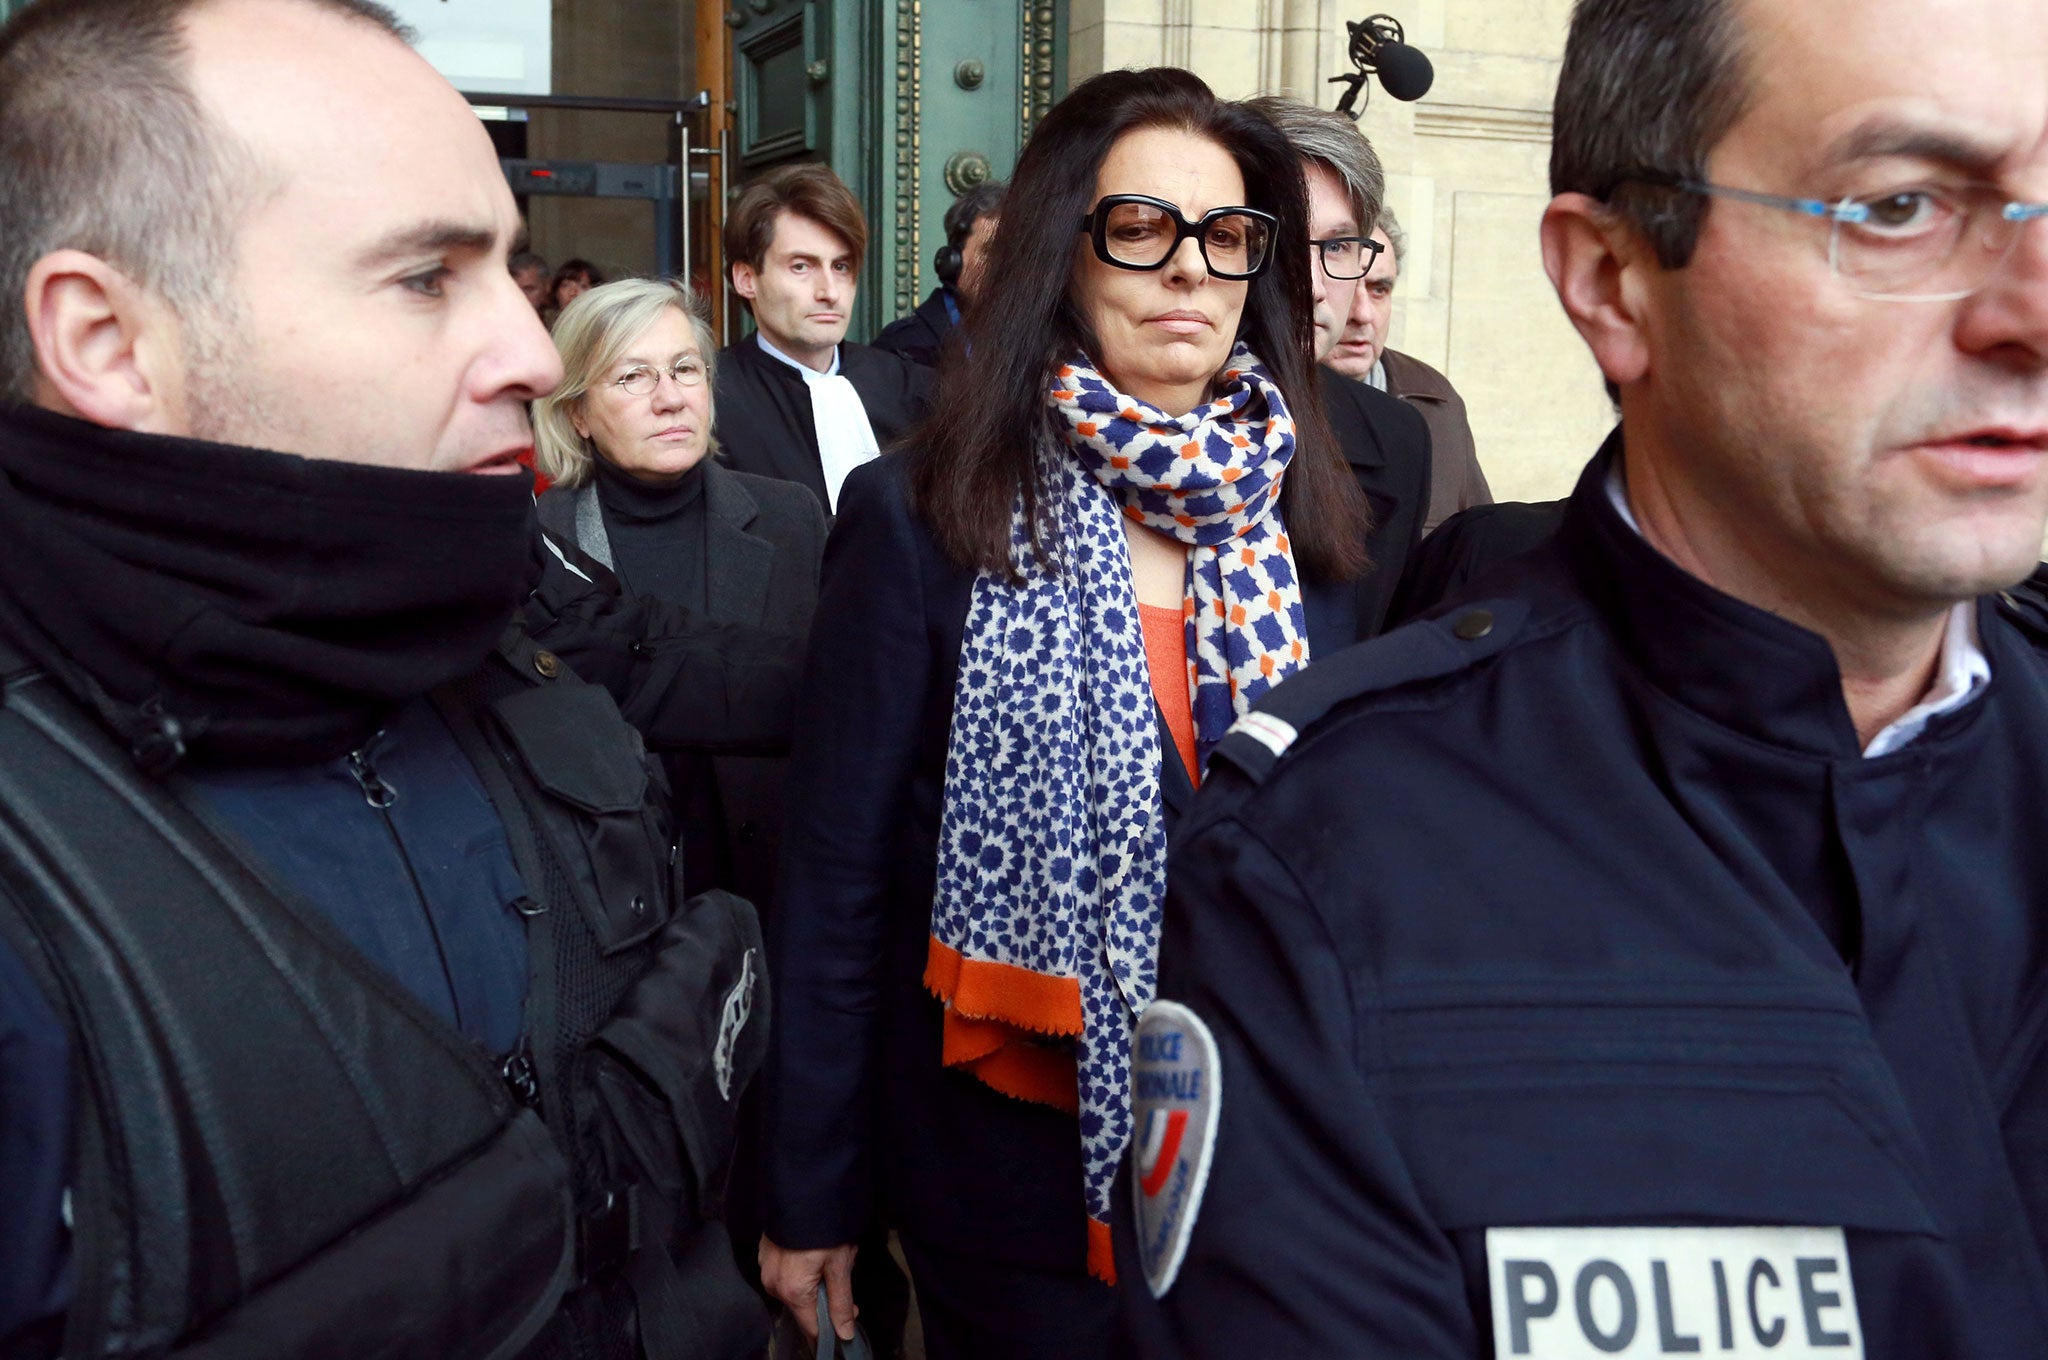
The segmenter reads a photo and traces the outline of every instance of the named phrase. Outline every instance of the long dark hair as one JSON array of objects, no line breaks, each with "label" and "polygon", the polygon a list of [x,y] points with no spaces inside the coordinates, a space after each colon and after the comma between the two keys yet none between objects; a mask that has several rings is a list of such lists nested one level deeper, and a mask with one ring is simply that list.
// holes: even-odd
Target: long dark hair
[{"label": "long dark hair", "polygon": [[1100,359],[1097,341],[1069,296],[1078,224],[1094,205],[1097,169],[1121,135],[1144,127],[1171,127],[1213,140],[1234,158],[1246,185],[1247,203],[1278,218],[1273,260],[1248,288],[1240,332],[1285,395],[1296,427],[1297,447],[1279,500],[1296,561],[1307,575],[1344,580],[1365,570],[1370,511],[1329,430],[1315,365],[1307,199],[1299,156],[1271,124],[1251,110],[1217,99],[1203,81],[1182,69],[1107,72],[1083,82],[1047,114],[1021,156],[1004,201],[1020,209],[1001,214],[976,305],[965,322],[966,348],[943,366],[934,412],[912,437],[911,496],[949,556],[963,565],[1015,579],[1010,547],[1011,509],[1021,495],[1041,558],[1055,545],[1040,500],[1035,461],[1039,441],[1051,437],[1046,400],[1049,373],[1079,351]]}]

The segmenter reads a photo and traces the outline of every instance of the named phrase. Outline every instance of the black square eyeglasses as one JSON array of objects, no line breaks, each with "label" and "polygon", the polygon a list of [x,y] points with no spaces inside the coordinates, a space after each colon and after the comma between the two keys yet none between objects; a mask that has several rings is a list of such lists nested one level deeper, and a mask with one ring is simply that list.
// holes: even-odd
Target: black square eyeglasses
[{"label": "black square eyeglasses", "polygon": [[1081,221],[1080,230],[1089,234],[1097,258],[1112,266],[1141,272],[1162,268],[1173,256],[1183,240],[1193,236],[1211,276],[1237,281],[1254,277],[1268,264],[1278,220],[1271,215],[1246,206],[1217,207],[1190,224],[1176,205],[1144,194],[1105,195]]}]

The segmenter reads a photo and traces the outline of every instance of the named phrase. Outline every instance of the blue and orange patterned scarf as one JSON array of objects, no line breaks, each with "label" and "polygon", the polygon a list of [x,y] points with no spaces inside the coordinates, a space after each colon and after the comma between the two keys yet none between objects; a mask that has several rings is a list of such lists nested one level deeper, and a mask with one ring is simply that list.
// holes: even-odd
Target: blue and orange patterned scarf
[{"label": "blue and orange patterned scarf", "polygon": [[1090,1270],[1113,1280],[1108,1221],[1115,1167],[1132,1134],[1128,1084],[1133,1019],[1153,998],[1166,861],[1159,730],[1122,520],[1133,519],[1190,545],[1184,612],[1197,749],[1203,762],[1234,720],[1308,659],[1301,594],[1277,499],[1296,441],[1284,399],[1255,357],[1238,345],[1211,401],[1178,418],[1122,394],[1083,359],[1058,369],[1048,399],[1061,442],[1041,452],[1040,501],[1051,520],[1053,563],[1039,560],[1020,499],[1012,514],[1012,552],[1022,585],[985,573],[975,583],[962,647],[949,745],[927,984],[946,1004],[943,1058],[1006,1093],[1075,1111],[1083,1144]]}]

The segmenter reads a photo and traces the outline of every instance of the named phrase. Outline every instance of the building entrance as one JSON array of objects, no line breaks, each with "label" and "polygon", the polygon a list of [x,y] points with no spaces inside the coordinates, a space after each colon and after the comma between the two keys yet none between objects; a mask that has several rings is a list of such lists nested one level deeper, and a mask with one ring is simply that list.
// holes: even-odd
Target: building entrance
[{"label": "building entrance", "polygon": [[914,307],[936,282],[931,259],[943,240],[939,219],[958,194],[990,177],[1007,178],[1025,137],[1065,86],[1065,0],[734,0],[723,9],[731,60],[733,116],[730,135],[735,183],[789,160],[816,159],[830,163],[861,200],[870,224],[871,246],[850,334],[862,340]]}]

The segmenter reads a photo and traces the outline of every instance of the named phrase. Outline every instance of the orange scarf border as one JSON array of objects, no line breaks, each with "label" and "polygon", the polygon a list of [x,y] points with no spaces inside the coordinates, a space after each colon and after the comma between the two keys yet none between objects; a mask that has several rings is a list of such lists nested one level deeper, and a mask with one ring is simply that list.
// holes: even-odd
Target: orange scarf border
[{"label": "orange scarf border", "polygon": [[1073,1054],[1038,1042],[1038,1036],[1077,1036],[1081,1031],[1079,979],[1053,977],[1004,963],[968,959],[935,938],[930,941],[924,985],[946,1005],[942,1028],[942,1063],[965,1071],[1001,1094],[1051,1106],[1078,1117],[1078,1080]]},{"label": "orange scarf border", "polygon": [[[946,1005],[942,1029],[942,1063],[969,1073],[1000,1093],[1055,1107],[1078,1116],[1077,1072],[1073,1055],[1035,1042],[1032,1036],[1078,1036],[1082,1028],[1079,979],[1051,976],[995,961],[968,959],[936,938],[930,939],[924,985]],[[1087,1267],[1090,1274],[1113,1286],[1116,1282],[1112,1236],[1107,1223],[1091,1217],[1087,1221]]]},{"label": "orange scarf border", "polygon": [[1082,1033],[1082,1017],[1079,978],[1053,976],[990,960],[969,959],[934,936],[930,939],[924,985],[953,1010],[974,1019],[993,1021],[1045,1035],[1073,1037]]},{"label": "orange scarf border", "polygon": [[1111,1232],[1108,1225],[1100,1220],[1090,1217],[1087,1224],[1088,1236],[1087,1268],[1089,1273],[1111,1287],[1117,1283]]}]

